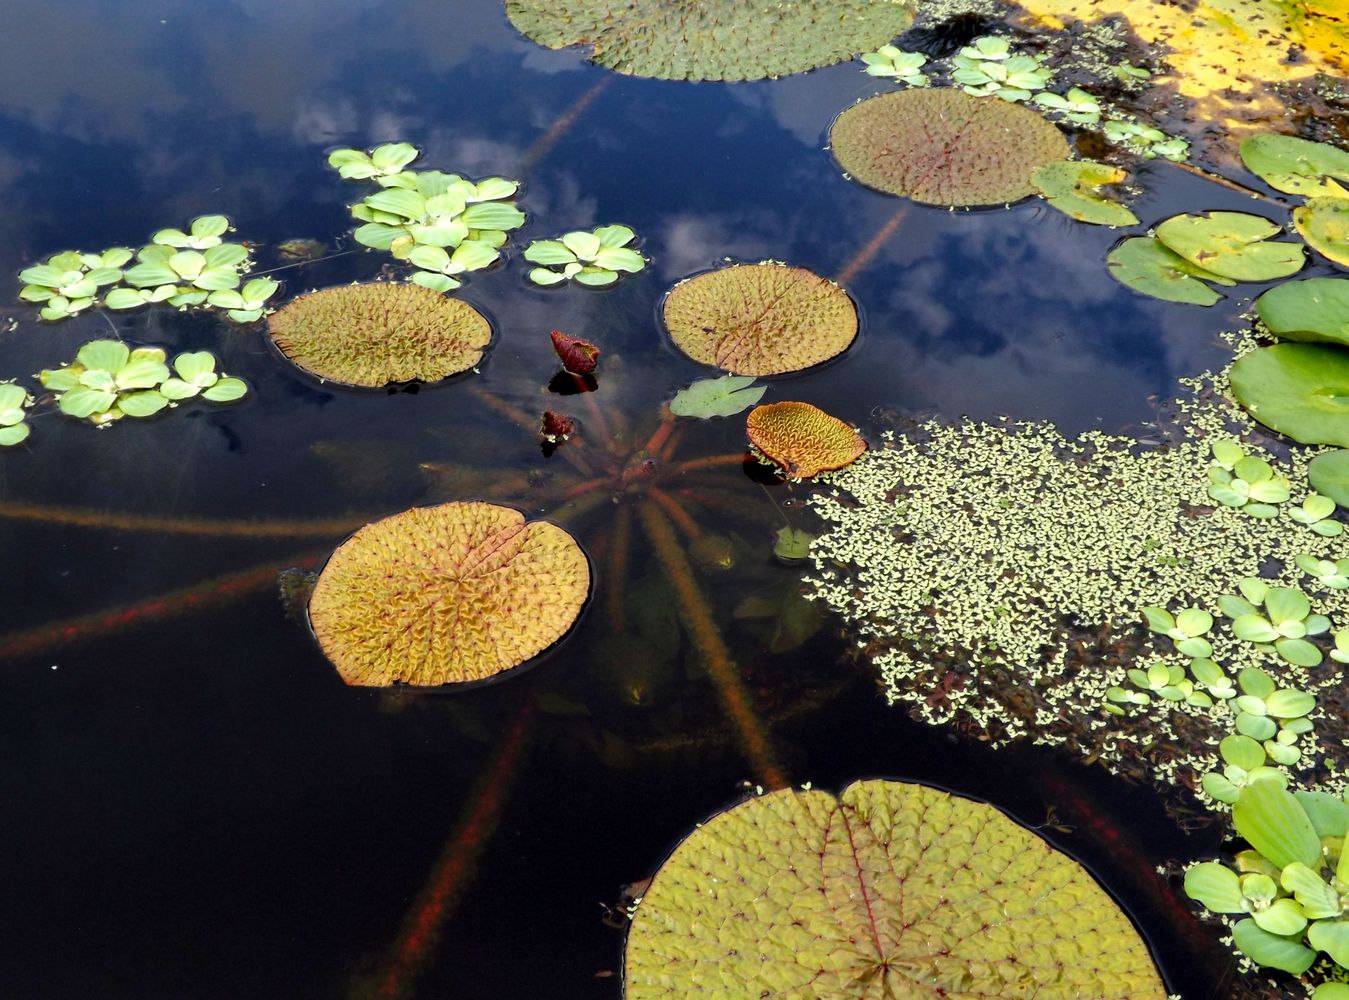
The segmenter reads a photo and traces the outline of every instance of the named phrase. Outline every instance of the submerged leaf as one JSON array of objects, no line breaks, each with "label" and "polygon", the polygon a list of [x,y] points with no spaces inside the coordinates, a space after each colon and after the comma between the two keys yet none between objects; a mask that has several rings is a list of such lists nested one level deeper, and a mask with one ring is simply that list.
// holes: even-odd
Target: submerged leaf
[{"label": "submerged leaf", "polygon": [[734,415],[758,403],[768,387],[754,385],[754,376],[725,375],[721,377],[697,380],[677,392],[670,404],[670,411],[678,416],[696,417],[704,419]]}]

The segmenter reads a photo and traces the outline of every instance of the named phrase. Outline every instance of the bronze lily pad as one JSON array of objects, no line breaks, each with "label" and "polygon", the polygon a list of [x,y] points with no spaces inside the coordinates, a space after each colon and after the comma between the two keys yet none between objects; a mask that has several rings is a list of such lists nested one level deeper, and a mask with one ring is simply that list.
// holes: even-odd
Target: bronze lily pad
[{"label": "bronze lily pad", "polygon": [[785,401],[756,407],[747,416],[747,431],[751,444],[762,454],[793,478],[808,478],[823,472],[842,468],[852,463],[866,450],[866,444],[854,428],[814,406],[805,402]]},{"label": "bronze lily pad", "polygon": [[489,321],[469,304],[414,284],[365,283],[323,289],[298,297],[268,318],[269,333],[280,350],[295,364],[322,379],[355,386],[380,387],[392,383],[415,381],[434,382],[476,366],[492,337]]},{"label": "bronze lily pad", "polygon": [[481,502],[467,502],[412,509],[374,522],[356,532],[333,553],[319,576],[309,604],[310,623],[324,651],[348,684],[369,686],[449,684],[483,680],[526,661],[560,639],[573,625],[589,593],[590,573],[587,557],[568,533],[549,522],[527,522],[517,509]]},{"label": "bronze lily pad", "polygon": [[1036,193],[1030,177],[1036,168],[1068,158],[1071,149],[1058,128],[1033,110],[995,97],[975,97],[951,88],[901,90],[865,100],[841,113],[832,125],[829,138],[835,158],[844,170],[866,186],[927,204],[951,206],[976,206],[1008,203]]},{"label": "bronze lily pad", "polygon": [[858,310],[846,292],[836,284],[808,270],[769,262],[735,265],[696,276],[678,284],[668,293],[663,306],[663,319],[674,343],[694,360],[737,374],[755,376],[779,374],[808,368],[838,355],[852,343],[858,331]]}]

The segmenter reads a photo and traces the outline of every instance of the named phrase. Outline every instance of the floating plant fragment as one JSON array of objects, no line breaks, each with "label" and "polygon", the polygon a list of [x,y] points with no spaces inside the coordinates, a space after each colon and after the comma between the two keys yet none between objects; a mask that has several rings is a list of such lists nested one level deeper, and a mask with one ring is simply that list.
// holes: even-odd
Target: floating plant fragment
[{"label": "floating plant fragment", "polygon": [[1288,512],[1291,519],[1310,528],[1314,532],[1324,537],[1336,537],[1344,532],[1344,524],[1332,518],[1337,505],[1330,497],[1317,493],[1310,493],[1299,507],[1290,508]]},{"label": "floating plant fragment", "polygon": [[1079,221],[1105,226],[1128,226],[1137,224],[1139,220],[1128,208],[1101,195],[1099,189],[1104,185],[1121,183],[1129,177],[1128,172],[1121,168],[1091,161],[1064,160],[1038,167],[1031,174],[1031,183],[1051,206]]},{"label": "floating plant fragment", "polygon": [[908,86],[922,87],[928,85],[928,77],[920,71],[928,59],[922,52],[909,52],[901,50],[892,44],[881,45],[875,52],[863,52],[860,57],[865,65],[864,72],[871,76],[891,78]]},{"label": "floating plant fragment", "polygon": [[1200,608],[1185,608],[1174,616],[1162,607],[1143,607],[1142,611],[1151,631],[1165,635],[1173,640],[1178,652],[1188,657],[1205,658],[1212,656],[1213,650],[1209,641],[1203,638],[1209,631],[1213,623],[1212,615]]},{"label": "floating plant fragment", "polygon": [[1189,143],[1181,138],[1169,137],[1159,129],[1129,119],[1114,119],[1104,123],[1101,130],[1107,139],[1123,146],[1136,154],[1149,159],[1159,156],[1178,161],[1186,159],[1189,151]]},{"label": "floating plant fragment", "polygon": [[7,447],[16,445],[28,438],[30,429],[26,421],[26,408],[32,404],[32,397],[23,387],[13,383],[0,383],[0,447]]},{"label": "floating plant fragment", "polygon": [[1277,505],[1289,500],[1291,483],[1284,477],[1276,474],[1268,462],[1257,456],[1246,455],[1239,443],[1231,439],[1219,439],[1211,445],[1215,461],[1209,468],[1207,493],[1210,498],[1226,506],[1236,508],[1258,517],[1275,517],[1278,513]]},{"label": "floating plant fragment", "polygon": [[1101,117],[1101,106],[1098,98],[1081,88],[1073,87],[1064,96],[1051,92],[1042,92],[1035,95],[1033,101],[1036,105],[1063,116],[1066,120],[1078,124],[1097,124]]},{"label": "floating plant fragment", "polygon": [[1155,235],[1166,247],[1196,266],[1235,281],[1252,282],[1267,281],[1288,276],[1300,270],[1304,263],[1304,251],[1298,244],[1269,240],[1282,230],[1278,224],[1260,216],[1233,212],[1213,212],[1201,215],[1180,215],[1167,219],[1156,228]]},{"label": "floating plant fragment", "polygon": [[506,14],[517,29],[534,41],[554,50],[579,45],[587,47],[592,61],[620,72],[643,77],[686,80],[756,80],[799,72],[848,60],[856,53],[875,50],[908,28],[913,19],[913,6],[896,0],[790,0],[768,6],[747,4],[739,0],[701,0],[696,6],[672,5],[665,0],[635,0],[618,7],[606,0],[506,0]]},{"label": "floating plant fragment", "polygon": [[854,428],[808,403],[792,401],[756,406],[748,415],[746,423],[749,440],[757,451],[792,478],[810,478],[822,472],[840,469],[852,463],[866,450],[866,443]]},{"label": "floating plant fragment", "polygon": [[1332,560],[1323,560],[1307,554],[1299,554],[1295,559],[1296,565],[1322,586],[1332,589],[1349,589],[1349,559]]},{"label": "floating plant fragment", "polygon": [[69,416],[89,420],[97,425],[106,424],[125,415],[138,417],[149,416],[168,405],[168,399],[155,390],[171,374],[165,362],[165,352],[159,348],[129,348],[118,340],[93,340],[79,348],[74,363],[57,369],[43,370],[39,375],[42,386],[57,393],[59,411]]},{"label": "floating plant fragment", "polygon": [[250,323],[260,319],[263,314],[268,311],[266,303],[279,289],[279,283],[271,278],[262,277],[249,280],[240,290],[224,289],[211,292],[207,298],[207,304],[228,310],[227,315],[234,323]]},{"label": "floating plant fragment", "polygon": [[704,419],[734,415],[758,403],[768,387],[754,385],[754,376],[726,375],[718,377],[696,380],[688,386],[678,391],[669,405],[672,413],[676,415]]},{"label": "floating plant fragment", "polygon": [[685,279],[669,291],[662,306],[663,321],[674,343],[692,359],[737,374],[755,376],[780,374],[812,367],[846,350],[858,332],[858,310],[846,292],[833,282],[810,271],[770,262],[734,265]]},{"label": "floating plant fragment", "polygon": [[741,803],[697,826],[663,863],[636,908],[624,951],[625,1000],[711,995],[743,998],[771,989],[776,996],[847,1000],[878,996],[919,999],[941,992],[954,996],[1035,997],[1039,1000],[1162,1000],[1167,995],[1145,946],[1127,917],[1082,867],[992,807],[916,784],[869,779],[851,785],[837,797],[820,791],[779,790]]},{"label": "floating plant fragment", "polygon": [[1285,340],[1349,344],[1349,279],[1318,277],[1282,283],[1261,294],[1254,303],[1260,320],[1273,335]]},{"label": "floating plant fragment", "polygon": [[383,519],[358,530],[334,552],[321,572],[309,604],[310,623],[323,650],[348,685],[387,686],[394,684],[437,685],[482,680],[527,661],[557,641],[572,627],[589,593],[590,573],[587,558],[569,534],[549,522],[527,522],[519,510],[487,503],[471,502],[416,508]]},{"label": "floating plant fragment", "polygon": [[196,218],[190,223],[188,232],[179,229],[169,228],[160,230],[151,237],[151,243],[181,249],[204,250],[222,243],[222,236],[229,230],[229,220],[223,215],[209,215]]},{"label": "floating plant fragment", "polygon": [[158,386],[158,391],[169,400],[178,401],[200,395],[205,399],[215,402],[229,402],[241,398],[246,392],[246,385],[241,379],[222,376],[215,371],[216,359],[209,352],[188,352],[178,355],[172,363],[176,377],[168,377]]},{"label": "floating plant fragment", "polygon": [[540,436],[546,443],[554,445],[564,443],[575,431],[576,427],[575,422],[571,417],[549,410],[545,410],[542,415]]},{"label": "floating plant fragment", "polygon": [[1234,281],[1194,265],[1169,249],[1153,237],[1134,237],[1125,240],[1107,255],[1107,272],[1119,282],[1140,293],[1163,300],[1206,306],[1211,306],[1223,297],[1203,282],[1207,281],[1230,286]]},{"label": "floating plant fragment", "polygon": [[[1304,444],[1326,444],[1349,448],[1349,354],[1337,348],[1317,344],[1281,343],[1253,351],[1239,358],[1233,365],[1229,374],[1232,390],[1238,402],[1259,422]],[[1334,494],[1318,485],[1316,489],[1334,498]]]},{"label": "floating plant fragment", "polygon": [[1349,267],[1349,197],[1315,197],[1293,210],[1292,216],[1295,229],[1312,248],[1328,259],[1340,265]]},{"label": "floating plant fragment", "polygon": [[591,375],[595,372],[601,352],[597,346],[581,338],[572,336],[560,330],[553,330],[550,334],[552,345],[564,368],[568,373],[577,376]]},{"label": "floating plant fragment", "polygon": [[19,294],[20,300],[44,304],[39,314],[44,320],[53,321],[66,318],[92,306],[100,288],[117,283],[123,276],[122,267],[131,259],[132,253],[129,248],[113,248],[97,254],[66,251],[52,255],[45,263],[26,268],[18,276],[24,284]]},{"label": "floating plant fragment", "polygon": [[1336,180],[1349,182],[1349,153],[1330,145],[1285,135],[1265,133],[1248,137],[1241,142],[1240,155],[1245,166],[1276,190],[1306,196],[1345,196],[1349,194]]},{"label": "floating plant fragment", "polygon": [[1316,491],[1332,500],[1341,507],[1349,507],[1349,451],[1337,450],[1323,453],[1312,459],[1308,466],[1308,479]]},{"label": "floating plant fragment", "polygon": [[792,562],[802,560],[808,557],[810,544],[814,536],[802,530],[784,526],[776,532],[773,552],[776,557],[786,562]]},{"label": "floating plant fragment", "polygon": [[484,316],[468,304],[415,285],[364,283],[318,290],[292,300],[268,319],[269,333],[281,352],[297,365],[320,378],[350,385],[377,387],[396,382],[437,381],[476,366],[491,338],[491,326]]},{"label": "floating plant fragment", "polygon": [[336,169],[343,178],[355,180],[370,179],[378,180],[383,177],[400,173],[406,165],[417,157],[419,151],[410,144],[403,142],[382,144],[368,152],[347,148],[335,150],[327,156],[329,165]]},{"label": "floating plant fragment", "polygon": [[641,254],[627,246],[637,237],[631,228],[620,225],[600,226],[591,232],[577,231],[564,234],[556,240],[540,240],[532,242],[523,254],[525,259],[544,266],[532,269],[528,276],[533,283],[544,285],[553,285],[569,279],[591,286],[602,286],[613,284],[622,272],[634,273],[643,269],[647,262]]},{"label": "floating plant fragment", "polygon": [[973,206],[1011,203],[1036,192],[1029,178],[1034,168],[1068,158],[1070,150],[1060,130],[1038,113],[1006,101],[975,97],[949,87],[927,90],[904,90],[868,99],[842,112],[830,128],[830,143],[839,165],[859,182],[887,193],[908,197],[921,203],[951,206]]}]

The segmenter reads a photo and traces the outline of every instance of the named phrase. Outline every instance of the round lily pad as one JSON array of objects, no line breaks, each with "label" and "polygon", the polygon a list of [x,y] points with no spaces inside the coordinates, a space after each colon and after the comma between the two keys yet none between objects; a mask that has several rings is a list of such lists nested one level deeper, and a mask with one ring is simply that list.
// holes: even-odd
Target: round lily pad
[{"label": "round lily pad", "polygon": [[1180,215],[1167,219],[1156,228],[1155,235],[1166,247],[1197,266],[1235,281],[1252,282],[1267,281],[1289,276],[1301,269],[1305,260],[1301,245],[1268,239],[1282,231],[1278,224],[1259,216],[1243,213],[1218,211],[1200,215]]},{"label": "round lily pad", "polygon": [[1349,508],[1349,451],[1337,450],[1318,455],[1308,464],[1308,478],[1316,492],[1332,500],[1341,507]]},{"label": "round lily pad", "polygon": [[837,797],[821,791],[780,790],[742,803],[699,825],[659,868],[636,910],[625,947],[625,1000],[776,997],[821,1000],[905,1000],[997,998],[1004,1000],[1164,1000],[1166,992],[1145,945],[1126,916],[1083,867],[991,806],[920,785],[881,780],[854,782]]},{"label": "round lily pad", "polygon": [[1128,178],[1128,172],[1118,167],[1092,161],[1064,160],[1038,167],[1031,173],[1031,183],[1051,206],[1075,219],[1086,223],[1116,227],[1135,225],[1140,221],[1126,206],[1101,196],[1099,189],[1105,185],[1120,184]]},{"label": "round lily pad", "polygon": [[996,205],[1015,201],[1035,193],[1030,176],[1036,168],[1068,158],[1071,149],[1058,128],[1033,110],[995,97],[975,97],[953,88],[907,89],[868,99],[842,112],[831,127],[830,140],[835,158],[844,170],[866,186],[928,204],[952,206]]},{"label": "round lily pad", "polygon": [[1107,255],[1107,272],[1119,282],[1143,294],[1163,300],[1206,306],[1211,306],[1223,297],[1203,281],[1232,286],[1233,281],[1190,263],[1152,237],[1133,237],[1125,240]]},{"label": "round lily pad", "polygon": [[1283,343],[1256,350],[1238,359],[1230,370],[1230,381],[1237,400],[1257,421],[1304,444],[1328,444],[1349,448],[1349,351],[1317,344]]},{"label": "round lily pad", "polygon": [[492,337],[489,320],[468,304],[414,284],[364,283],[324,289],[298,297],[268,318],[268,328],[273,341],[292,362],[320,378],[349,385],[372,387],[415,380],[433,382],[476,366]]},{"label": "round lily pad", "polygon": [[677,284],[667,295],[662,308],[664,322],[674,343],[694,360],[737,374],[755,376],[779,374],[809,368],[841,353],[854,341],[858,330],[858,312],[852,300],[840,286],[808,270],[769,262],[735,265],[696,276]]},{"label": "round lily pad", "polygon": [[822,472],[840,469],[856,460],[866,449],[866,443],[853,427],[810,404],[794,400],[756,406],[747,417],[747,431],[750,442],[759,452],[794,478],[809,478]]},{"label": "round lily pad", "polygon": [[488,503],[470,502],[411,509],[362,527],[332,554],[319,576],[309,603],[309,621],[323,650],[347,684],[368,686],[452,684],[483,680],[526,661],[557,641],[572,627],[588,596],[591,574],[586,556],[568,532],[548,522],[527,522],[518,510]]},{"label": "round lily pad", "polygon": [[1291,136],[1267,133],[1248,137],[1241,142],[1240,155],[1247,168],[1267,182],[1272,187],[1283,192],[1311,196],[1344,194],[1345,190],[1335,180],[1349,182],[1349,153],[1332,146]]},{"label": "round lily pad", "polygon": [[1330,260],[1338,264],[1349,267],[1349,198],[1339,197],[1315,197],[1293,210],[1293,221],[1295,229],[1311,247]]},{"label": "round lily pad", "polygon": [[1349,344],[1349,278],[1311,278],[1283,283],[1268,290],[1256,299],[1255,306],[1261,320],[1271,333],[1285,340]]},{"label": "round lily pad", "polygon": [[685,80],[755,80],[805,71],[850,59],[857,52],[877,49],[908,28],[913,19],[913,5],[899,0],[784,0],[770,4],[753,4],[738,0],[700,0],[696,3],[671,3],[667,0],[632,0],[618,5],[606,0],[506,0],[506,13],[516,28],[535,42],[554,49],[577,45],[588,46],[593,61],[620,72],[644,77]]}]

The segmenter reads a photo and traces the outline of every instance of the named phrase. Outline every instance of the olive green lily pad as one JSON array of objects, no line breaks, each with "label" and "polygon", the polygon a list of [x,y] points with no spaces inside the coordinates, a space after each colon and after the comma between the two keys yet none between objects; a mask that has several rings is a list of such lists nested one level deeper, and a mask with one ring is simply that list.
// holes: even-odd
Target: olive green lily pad
[{"label": "olive green lily pad", "polygon": [[999,997],[1003,1000],[1162,1000],[1167,995],[1144,944],[1127,917],[1081,866],[996,809],[925,786],[882,780],[852,783],[838,798],[825,792],[782,790],[751,799],[700,824],[663,863],[635,911],[625,950],[625,1000],[705,997],[732,1000],[764,996],[841,1000]]},{"label": "olive green lily pad", "polygon": [[685,80],[755,80],[795,73],[848,60],[856,53],[877,49],[908,28],[913,19],[913,5],[899,0],[784,0],[770,4],[745,3],[741,0],[701,0],[697,3],[671,3],[666,0],[635,0],[617,5],[605,0],[506,0],[506,14],[516,28],[535,42],[555,50],[575,45],[588,46],[592,60],[619,72],[644,77]]},{"label": "olive green lily pad", "polygon": [[1293,212],[1293,221],[1295,229],[1312,248],[1333,262],[1349,268],[1349,198],[1339,197],[1316,197],[1308,200],[1306,204],[1295,208]]},{"label": "olive green lily pad", "polygon": [[1279,134],[1261,134],[1244,139],[1240,146],[1240,155],[1246,167],[1276,189],[1284,192],[1308,196],[1333,195],[1349,195],[1332,177],[1349,183],[1349,153],[1330,145]]},{"label": "olive green lily pad", "polygon": [[871,98],[842,112],[831,127],[830,140],[835,158],[844,170],[866,186],[928,204],[952,206],[976,206],[1009,203],[1035,193],[1030,174],[1038,167],[1066,159],[1071,151],[1059,128],[1031,109],[994,97],[975,97],[953,88],[903,90]]},{"label": "olive green lily pad", "polygon": [[1329,498],[1342,507],[1349,508],[1349,451],[1337,450],[1318,455],[1308,465],[1308,478],[1316,492]]},{"label": "olive green lily pad", "polygon": [[1166,220],[1157,227],[1155,236],[1169,249],[1197,266],[1237,281],[1254,282],[1274,280],[1296,273],[1304,264],[1304,251],[1299,244],[1269,240],[1282,230],[1278,224],[1259,216],[1233,212],[1212,212],[1201,215],[1179,215]]},{"label": "olive green lily pad", "polygon": [[1282,343],[1254,351],[1238,359],[1230,370],[1230,381],[1237,400],[1257,421],[1304,444],[1328,444],[1349,448],[1349,351],[1317,344]]},{"label": "olive green lily pad", "polygon": [[1203,281],[1225,285],[1235,284],[1232,280],[1198,267],[1170,250],[1153,237],[1136,237],[1125,240],[1107,255],[1107,272],[1118,281],[1138,292],[1162,300],[1206,306],[1211,306],[1223,297]]},{"label": "olive green lily pad", "polygon": [[1255,304],[1260,319],[1272,334],[1284,340],[1349,344],[1349,279],[1320,277],[1288,282],[1273,287],[1258,297]]},{"label": "olive green lily pad", "polygon": [[1092,161],[1075,161],[1065,160],[1038,167],[1031,173],[1031,183],[1051,206],[1077,220],[1092,224],[1111,226],[1128,226],[1137,224],[1139,220],[1127,207],[1104,197],[1098,192],[1101,187],[1108,184],[1119,184],[1128,178],[1128,172],[1120,168]]}]

